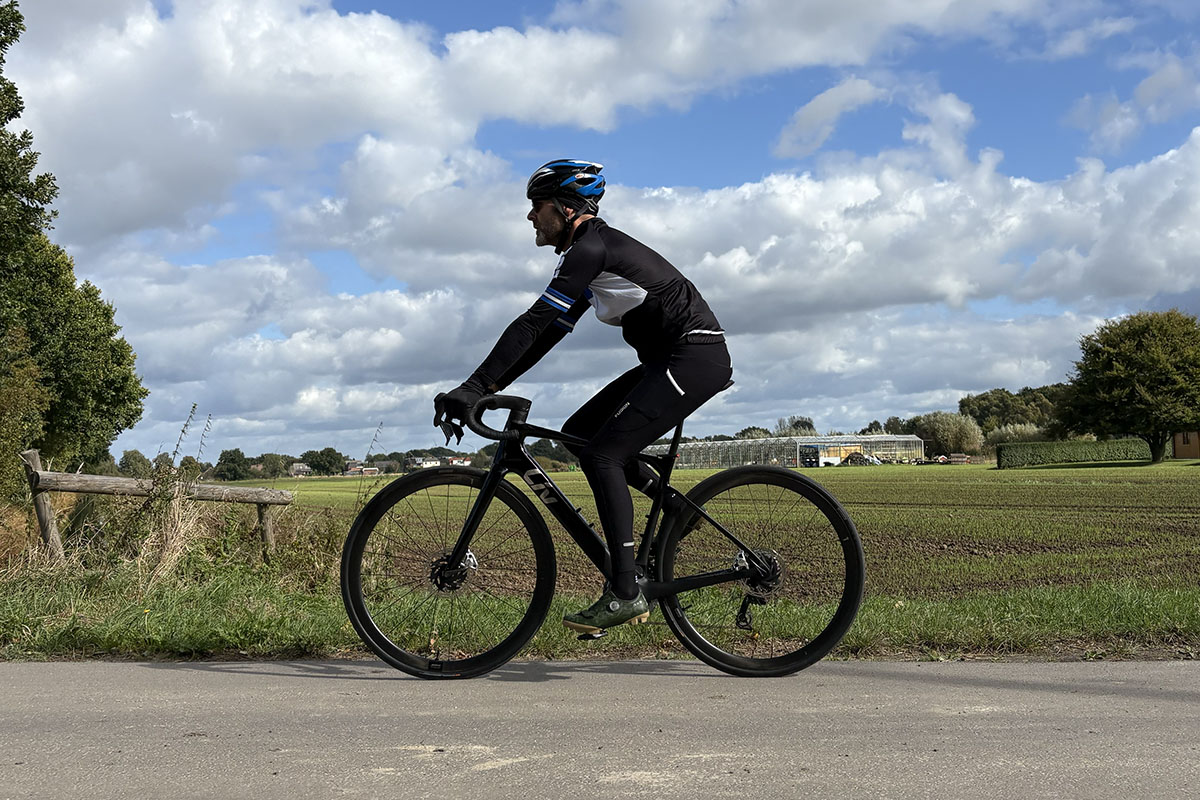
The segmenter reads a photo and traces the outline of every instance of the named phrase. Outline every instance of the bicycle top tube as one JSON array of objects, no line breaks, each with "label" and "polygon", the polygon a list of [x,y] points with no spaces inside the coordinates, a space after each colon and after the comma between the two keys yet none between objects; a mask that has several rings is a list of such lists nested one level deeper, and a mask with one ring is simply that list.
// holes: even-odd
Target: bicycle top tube
[{"label": "bicycle top tube", "polygon": [[[588,445],[588,440],[571,434],[530,424],[526,421],[532,402],[525,398],[509,395],[485,395],[471,407],[464,421],[467,427],[475,433],[485,438],[497,441],[516,441],[533,436],[580,446]],[[482,420],[482,416],[487,410],[498,410],[503,409],[511,411],[502,431],[486,425]],[[655,463],[662,461],[663,457],[637,453],[636,457],[644,461]],[[674,440],[677,442],[682,430],[683,422],[676,426]]]}]

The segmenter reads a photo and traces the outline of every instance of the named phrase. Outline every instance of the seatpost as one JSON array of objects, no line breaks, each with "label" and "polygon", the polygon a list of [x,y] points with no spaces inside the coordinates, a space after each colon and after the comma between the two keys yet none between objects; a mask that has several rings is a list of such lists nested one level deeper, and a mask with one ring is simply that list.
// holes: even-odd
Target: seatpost
[{"label": "seatpost", "polygon": [[661,481],[659,494],[662,496],[671,473],[677,456],[683,427],[683,423],[681,422],[676,428],[662,468],[660,477]]}]

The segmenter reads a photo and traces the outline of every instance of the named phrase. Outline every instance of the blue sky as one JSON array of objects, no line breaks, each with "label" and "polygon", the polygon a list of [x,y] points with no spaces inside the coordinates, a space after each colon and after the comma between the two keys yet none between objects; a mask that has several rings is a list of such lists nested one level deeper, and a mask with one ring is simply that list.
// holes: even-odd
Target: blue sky
[{"label": "blue sky", "polygon": [[[812,416],[822,430],[858,430],[872,420],[955,407],[964,393],[1058,382],[1067,377],[1080,335],[1124,312],[1175,305],[1200,312],[1195,216],[1200,210],[1200,55],[1195,4],[1168,0],[913,0],[859,4],[819,0],[581,0],[569,3],[373,3],[354,0],[59,0],[23,4],[28,30],[5,66],[28,105],[23,120],[61,188],[55,237],[114,305],[151,394],[144,419],[113,446],[154,452],[173,440],[193,401],[213,419],[214,448],[294,453],[330,445],[355,454],[383,421],[386,450],[430,445],[429,398],[468,375],[503,328],[544,286],[555,259],[534,247],[521,190],[527,173],[546,159],[569,155],[604,162],[611,189],[601,208],[609,221],[661,251],[699,286],[730,333],[737,387],[696,414],[692,433],[728,432],[793,414]],[[612,330],[592,320],[514,387],[534,398],[540,421],[554,425],[633,359]]]}]

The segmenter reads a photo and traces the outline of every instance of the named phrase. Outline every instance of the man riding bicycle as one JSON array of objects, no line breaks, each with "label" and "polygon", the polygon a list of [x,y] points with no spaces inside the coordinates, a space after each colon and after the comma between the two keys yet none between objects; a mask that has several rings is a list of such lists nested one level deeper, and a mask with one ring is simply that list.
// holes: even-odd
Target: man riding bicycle
[{"label": "man riding bicycle", "polygon": [[732,370],[722,328],[695,286],[657,252],[606,224],[597,214],[606,185],[600,164],[575,160],[556,160],[539,167],[528,180],[526,193],[533,205],[526,218],[534,224],[536,246],[552,246],[561,257],[549,285],[537,301],[507,327],[485,360],[461,386],[435,398],[435,427],[449,420],[462,420],[481,395],[502,391],[536,363],[572,329],[590,305],[601,321],[621,328],[624,340],[636,350],[639,364],[607,385],[563,423],[564,432],[586,440],[586,446],[572,447],[596,499],[598,513],[611,558],[611,583],[600,599],[584,610],[563,616],[566,627],[593,633],[622,623],[647,621],[650,609],[636,582],[631,487],[652,496],[657,483],[653,470],[633,457],[727,386]]}]

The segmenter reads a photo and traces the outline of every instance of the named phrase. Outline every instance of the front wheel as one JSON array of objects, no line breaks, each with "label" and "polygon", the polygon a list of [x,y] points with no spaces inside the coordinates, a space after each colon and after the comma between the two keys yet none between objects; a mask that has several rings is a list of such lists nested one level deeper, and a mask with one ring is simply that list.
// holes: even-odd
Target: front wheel
[{"label": "front wheel", "polygon": [[701,573],[762,564],[744,580],[716,585],[661,598],[666,623],[688,649],[700,659],[721,670],[740,676],[778,676],[793,673],[813,664],[833,649],[851,627],[861,601],[865,576],[864,557],[857,530],[842,507],[823,487],[797,472],[779,468],[752,466],[726,470],[700,483],[688,493],[688,498],[753,551],[754,559],[696,511],[685,511],[664,534],[656,556],[660,580],[665,581]]},{"label": "front wheel", "polygon": [[458,468],[427,470],[395,480],[368,502],[353,524],[344,546],[341,567],[341,588],[348,615],[359,636],[385,663],[422,678],[472,677],[494,669],[515,656],[539,628],[550,606],[556,571],[554,549],[544,521],[525,496],[507,482],[500,483],[461,563],[451,564],[451,554],[487,475],[479,469]]}]

